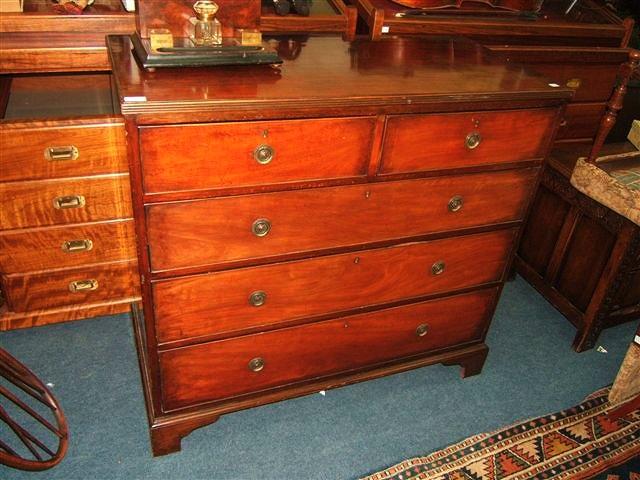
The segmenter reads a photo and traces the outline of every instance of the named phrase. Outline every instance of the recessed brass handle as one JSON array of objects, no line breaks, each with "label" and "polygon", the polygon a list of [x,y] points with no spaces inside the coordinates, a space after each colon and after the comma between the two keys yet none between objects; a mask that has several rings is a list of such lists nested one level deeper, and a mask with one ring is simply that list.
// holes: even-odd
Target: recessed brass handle
[{"label": "recessed brass handle", "polygon": [[437,261],[432,265],[431,270],[432,274],[435,275],[441,275],[445,270],[445,262],[443,261]]},{"label": "recessed brass handle", "polygon": [[447,207],[448,205],[448,210],[451,212],[456,212],[462,209],[464,202],[464,201],[463,197],[459,195],[454,195],[449,201]]},{"label": "recessed brass handle", "polygon": [[264,291],[253,291],[249,297],[249,302],[251,306],[258,307],[264,305],[266,301],[267,295]]},{"label": "recessed brass handle", "polygon": [[76,160],[79,156],[79,151],[76,146],[71,145],[69,146],[49,147],[45,148],[44,153],[45,159],[52,161],[57,161]]},{"label": "recessed brass handle", "polygon": [[62,246],[62,250],[67,253],[72,253],[76,252],[89,251],[93,248],[93,244],[92,240],[88,239],[82,239],[80,240],[72,240],[63,242]]},{"label": "recessed brass handle", "polygon": [[253,155],[254,159],[261,165],[265,165],[269,163],[273,160],[275,156],[275,152],[274,148],[269,145],[260,145],[254,150]]},{"label": "recessed brass handle", "polygon": [[467,135],[465,139],[465,147],[471,150],[474,149],[480,145],[482,138],[479,132],[472,132]]},{"label": "recessed brass handle", "polygon": [[269,232],[271,228],[271,223],[268,219],[263,218],[257,219],[253,222],[252,227],[252,233],[258,237],[262,237],[266,236]]},{"label": "recessed brass handle", "polygon": [[421,337],[425,336],[428,332],[429,327],[428,326],[427,324],[420,324],[416,329],[416,335],[420,337]]},{"label": "recessed brass handle", "polygon": [[256,357],[251,360],[248,364],[248,366],[249,370],[255,372],[259,372],[264,369],[265,365],[265,363],[264,359],[260,357]]},{"label": "recessed brass handle", "polygon": [[74,293],[78,292],[89,291],[93,291],[97,289],[99,285],[97,279],[89,279],[85,280],[81,280],[75,281],[69,283],[69,290]]},{"label": "recessed brass handle", "polygon": [[73,195],[69,196],[64,196],[58,197],[54,199],[53,204],[56,209],[62,209],[81,208],[85,206],[86,202],[85,197],[81,195]]},{"label": "recessed brass handle", "polygon": [[580,78],[571,78],[566,82],[566,86],[573,89],[577,89],[580,87],[582,82]]}]

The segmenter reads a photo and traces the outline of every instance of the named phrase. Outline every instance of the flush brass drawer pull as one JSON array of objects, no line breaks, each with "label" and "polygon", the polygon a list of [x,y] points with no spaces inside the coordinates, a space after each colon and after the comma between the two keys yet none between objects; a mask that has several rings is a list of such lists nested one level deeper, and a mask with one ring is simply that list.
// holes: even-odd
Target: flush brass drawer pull
[{"label": "flush brass drawer pull", "polygon": [[254,221],[252,225],[252,232],[255,236],[259,237],[263,237],[267,235],[271,228],[271,224],[269,220],[264,218],[262,218]]},{"label": "flush brass drawer pull", "polygon": [[264,369],[265,365],[265,363],[264,359],[260,357],[256,357],[251,360],[248,364],[248,366],[249,370],[255,372],[259,372]]},{"label": "flush brass drawer pull", "polygon": [[275,155],[275,150],[272,146],[268,145],[260,145],[253,151],[253,156],[257,163],[264,165],[268,164],[274,159]]},{"label": "flush brass drawer pull", "polygon": [[56,209],[62,209],[81,208],[85,206],[86,202],[85,197],[81,195],[73,195],[69,196],[64,196],[58,197],[54,199],[53,204]]},{"label": "flush brass drawer pull", "polygon": [[577,89],[580,87],[582,82],[580,78],[570,78],[566,83],[566,85],[568,88]]},{"label": "flush brass drawer pull", "polygon": [[62,245],[62,250],[67,253],[72,253],[76,252],[89,251],[93,248],[93,244],[92,240],[88,239],[82,239],[80,240],[75,240],[65,241]]},{"label": "flush brass drawer pull", "polygon": [[427,324],[420,324],[416,329],[416,335],[419,337],[424,337],[428,332],[429,327],[428,326]]},{"label": "flush brass drawer pull", "polygon": [[267,295],[264,291],[255,291],[250,295],[249,300],[249,302],[251,306],[258,307],[264,305],[266,301]]},{"label": "flush brass drawer pull", "polygon": [[79,156],[79,151],[77,147],[70,145],[71,146],[49,147],[45,148],[44,153],[45,158],[49,161],[59,161],[76,160]]},{"label": "flush brass drawer pull", "polygon": [[482,138],[479,132],[474,132],[468,134],[465,139],[465,146],[470,150],[477,148],[480,145]]},{"label": "flush brass drawer pull", "polygon": [[431,273],[434,275],[441,275],[445,270],[445,262],[443,261],[437,261],[432,265],[431,269]]},{"label": "flush brass drawer pull", "polygon": [[81,280],[70,282],[69,286],[69,290],[74,293],[81,292],[89,291],[93,291],[97,289],[99,285],[97,279],[89,279],[85,280]]}]

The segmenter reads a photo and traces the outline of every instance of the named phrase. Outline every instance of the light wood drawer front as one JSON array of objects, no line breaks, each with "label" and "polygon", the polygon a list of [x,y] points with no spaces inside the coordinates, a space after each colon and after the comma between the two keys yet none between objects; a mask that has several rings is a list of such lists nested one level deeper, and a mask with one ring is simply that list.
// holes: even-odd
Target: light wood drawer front
[{"label": "light wood drawer front", "polygon": [[[156,271],[267,257],[338,247],[349,246],[521,219],[537,174],[536,168],[500,172],[316,189],[222,198],[149,206],[147,214],[152,269]],[[463,203],[457,211],[449,210],[456,207],[456,198]],[[270,226],[265,236],[258,236]]]},{"label": "light wood drawer front", "polygon": [[306,180],[327,179],[362,176],[366,174],[369,160],[375,120],[371,118],[354,118],[340,119],[327,119],[256,122],[140,128],[140,139],[144,190],[149,193],[269,184]]},{"label": "light wood drawer front", "polygon": [[6,274],[58,268],[72,267],[89,264],[131,259],[136,257],[135,237],[133,219],[76,225],[14,230],[0,232],[0,271]]},{"label": "light wood drawer front", "polygon": [[130,191],[128,174],[108,175],[75,179],[65,179],[42,181],[0,183],[1,210],[0,215],[0,229],[10,229],[73,223],[81,223],[120,218],[132,217]]},{"label": "light wood drawer front", "polygon": [[139,295],[139,278],[137,272],[137,263],[134,259],[130,261],[118,262],[87,266],[22,275],[9,275],[3,276],[3,284],[9,305],[13,311],[19,312],[61,306],[95,302],[105,300],[115,300]]},{"label": "light wood drawer front", "polygon": [[435,170],[511,162],[544,157],[546,141],[551,135],[557,111],[553,109],[539,109],[539,110],[445,114],[441,115],[407,115],[390,117],[387,121],[380,173],[385,174]]},{"label": "light wood drawer front", "polygon": [[[163,404],[165,411],[203,402],[218,400],[267,389],[307,379],[312,379],[465,343],[481,339],[494,303],[496,288],[470,294],[435,300],[296,327],[167,351],[160,354],[160,365],[163,389]],[[254,359],[253,368],[258,369],[260,365],[259,359],[263,360],[263,368],[252,372],[250,363]]]},{"label": "light wood drawer front", "polygon": [[602,103],[589,103],[585,104],[579,103],[572,103],[567,106],[563,122],[562,122],[557,135],[556,140],[563,139],[567,139],[590,138],[594,137],[599,127],[600,122],[605,112],[606,104]]},{"label": "light wood drawer front", "polygon": [[[500,280],[516,230],[502,230],[494,232],[398,246],[287,263],[228,271],[155,283],[153,288],[156,317],[156,333],[160,342],[227,332],[237,332],[248,327],[258,327],[311,316],[464,288]],[[441,264],[445,268],[441,273],[436,273]]]},{"label": "light wood drawer front", "polygon": [[121,120],[105,120],[89,121],[82,125],[65,122],[43,122],[15,123],[0,125],[0,181],[29,180],[102,174],[128,171],[124,125]]}]

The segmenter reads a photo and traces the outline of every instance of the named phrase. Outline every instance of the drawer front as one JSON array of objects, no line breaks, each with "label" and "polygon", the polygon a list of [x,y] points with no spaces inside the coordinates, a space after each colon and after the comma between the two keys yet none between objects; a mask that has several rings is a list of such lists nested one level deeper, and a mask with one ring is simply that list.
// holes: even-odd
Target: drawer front
[{"label": "drawer front", "polygon": [[0,229],[9,229],[72,223],[80,223],[121,218],[127,218],[132,216],[130,191],[128,174],[117,174],[76,179],[66,179],[43,181],[1,183],[0,188],[1,209],[0,214]]},{"label": "drawer front", "polygon": [[296,327],[167,351],[160,353],[160,366],[163,389],[163,408],[167,411],[199,403],[218,400],[261,391],[283,385],[365,367],[452,346],[480,340],[493,307],[497,290],[492,289],[470,294],[425,302]]},{"label": "drawer front", "polygon": [[565,139],[576,139],[593,138],[598,130],[601,120],[605,112],[606,104],[602,103],[589,103],[585,104],[577,103],[572,103],[567,106],[564,119],[558,131],[556,140]]},{"label": "drawer front", "polygon": [[249,327],[257,327],[310,316],[458,289],[500,280],[516,230],[503,230],[495,232],[397,246],[360,252],[196,276],[183,279],[156,282],[153,287],[156,322],[156,333],[160,342],[219,333],[236,332]]},{"label": "drawer front", "polygon": [[521,219],[535,183],[538,168],[500,172],[316,189],[222,198],[149,206],[147,212],[148,231],[152,269],[156,271],[275,256],[330,248],[356,245]]},{"label": "drawer front", "polygon": [[385,174],[434,170],[511,162],[543,157],[545,153],[546,141],[551,135],[557,111],[553,109],[541,109],[537,110],[448,114],[438,115],[414,115],[392,116],[387,121],[380,173]]},{"label": "drawer front", "polygon": [[364,176],[369,161],[375,118],[354,118],[334,119],[253,122],[140,128],[140,145],[143,167],[144,190],[149,193],[272,184],[296,181]]},{"label": "drawer front", "polygon": [[124,125],[121,120],[86,121],[81,124],[66,122],[39,122],[19,123],[0,125],[0,181],[30,180],[102,174],[128,171]]},{"label": "drawer front", "polygon": [[575,91],[573,102],[605,102],[609,99],[614,87],[618,69],[620,64],[569,64],[557,62],[555,63],[535,63],[530,65],[531,69],[547,77],[550,83],[554,83],[571,88]]},{"label": "drawer front", "polygon": [[75,267],[81,265],[131,259],[136,257],[135,236],[132,219],[100,223],[15,230],[0,232],[0,271],[6,274],[58,268]]},{"label": "drawer front", "polygon": [[137,264],[135,260],[119,262],[20,275],[9,275],[3,276],[3,286],[9,305],[13,311],[20,312],[46,308],[95,302],[109,300],[115,300],[139,295],[139,278],[137,272]]}]

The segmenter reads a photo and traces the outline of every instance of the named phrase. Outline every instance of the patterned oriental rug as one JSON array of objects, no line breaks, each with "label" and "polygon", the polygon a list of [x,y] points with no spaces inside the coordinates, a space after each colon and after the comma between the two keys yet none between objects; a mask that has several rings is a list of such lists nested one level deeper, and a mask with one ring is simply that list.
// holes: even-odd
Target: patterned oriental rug
[{"label": "patterned oriental rug", "polygon": [[363,480],[529,480],[533,479],[556,480],[576,480],[592,478],[603,472],[640,456],[640,410],[636,410],[617,420],[610,419],[606,414],[611,407],[607,399],[609,389],[605,388],[589,396],[583,403],[566,410],[516,424],[498,431],[476,435],[454,445],[426,456],[409,459],[385,470],[368,476]]}]

